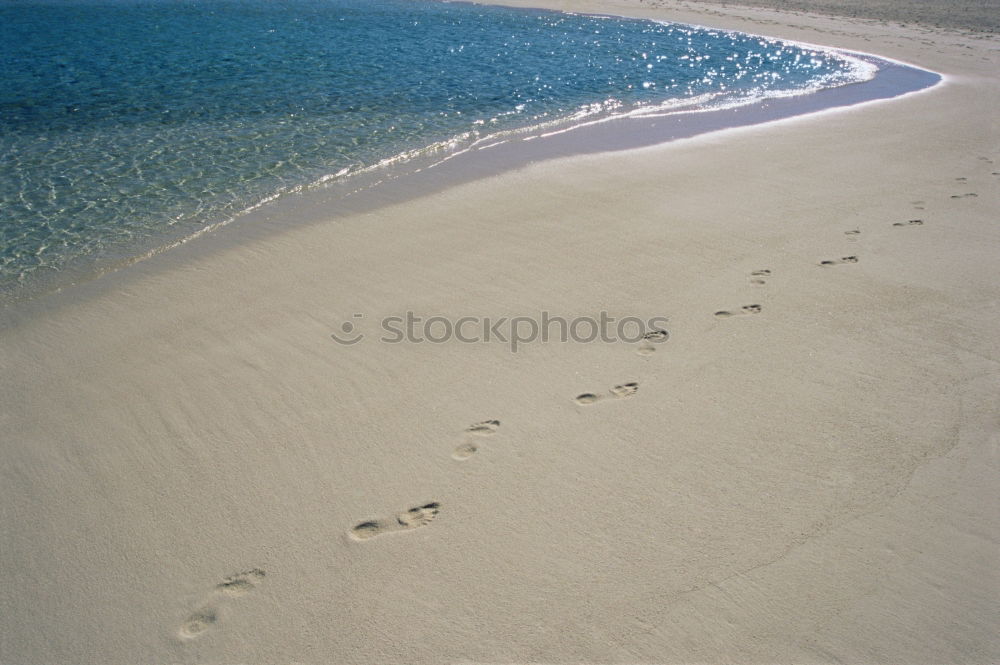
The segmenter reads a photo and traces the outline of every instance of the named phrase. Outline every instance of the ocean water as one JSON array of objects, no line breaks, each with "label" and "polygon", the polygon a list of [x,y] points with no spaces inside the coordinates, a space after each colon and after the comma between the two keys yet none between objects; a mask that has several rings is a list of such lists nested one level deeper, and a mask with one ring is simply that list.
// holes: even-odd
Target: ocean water
[{"label": "ocean water", "polygon": [[0,0],[0,295],[15,298],[41,284],[58,284],[60,276],[86,276],[221,223],[281,194],[449,151],[540,123],[567,122],[691,102],[707,105],[732,104],[853,83],[871,76],[870,66],[834,53],[743,34],[646,21],[417,0]]}]

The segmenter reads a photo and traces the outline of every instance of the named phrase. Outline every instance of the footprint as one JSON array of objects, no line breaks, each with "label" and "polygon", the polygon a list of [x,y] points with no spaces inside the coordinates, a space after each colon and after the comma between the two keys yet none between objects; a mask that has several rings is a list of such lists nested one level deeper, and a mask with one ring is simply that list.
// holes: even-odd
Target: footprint
[{"label": "footprint", "polygon": [[430,524],[436,517],[439,511],[439,503],[433,502],[423,506],[412,508],[404,512],[397,515],[397,522],[404,529],[409,529],[418,528]]},{"label": "footprint", "polygon": [[489,436],[495,434],[500,425],[500,421],[496,420],[488,420],[469,426],[465,431],[469,433],[481,436]]},{"label": "footprint", "polygon": [[893,223],[893,227],[916,226],[922,225],[925,223],[919,219],[912,219],[905,222],[897,222]]},{"label": "footprint", "polygon": [[179,633],[180,637],[187,639],[194,639],[214,626],[218,621],[218,614],[217,610],[211,607],[204,607],[192,613],[181,626]]},{"label": "footprint", "polygon": [[741,307],[739,311],[722,310],[715,312],[715,317],[724,318],[749,314],[757,314],[762,311],[762,307],[758,304],[752,304]]},{"label": "footprint", "polygon": [[228,577],[222,582],[216,586],[216,590],[229,596],[235,597],[242,596],[254,590],[259,582],[265,577],[266,573],[261,569],[256,568],[251,570],[242,572]]},{"label": "footprint", "polygon": [[[264,570],[259,568],[254,568],[227,577],[213,588],[216,596],[221,595],[233,598],[242,596],[254,590],[266,574]],[[205,601],[200,608],[194,611],[183,623],[178,632],[179,636],[184,639],[193,639],[213,627],[219,620],[219,611],[216,607],[215,601]]]},{"label": "footprint", "polygon": [[455,448],[452,454],[452,458],[459,461],[464,461],[472,457],[478,450],[478,446],[471,442],[469,443],[463,443]]},{"label": "footprint", "polygon": [[[492,436],[499,428],[500,424],[500,420],[486,420],[472,425],[465,429],[466,433],[478,436]],[[452,454],[452,458],[459,461],[464,461],[472,457],[478,450],[478,445],[470,441],[465,441],[454,449]]]},{"label": "footprint", "polygon": [[[609,391],[612,399],[624,399],[634,396],[638,390],[638,383],[634,382],[630,382],[614,386]],[[592,404],[606,398],[597,394],[589,393],[584,393],[577,396],[574,400],[577,404],[584,405]]]},{"label": "footprint", "polygon": [[968,198],[972,197],[973,198],[977,197],[979,195],[976,193],[964,193],[966,194],[956,195],[951,195],[952,200],[953,199]]},{"label": "footprint", "polygon": [[379,521],[367,521],[357,525],[351,530],[350,534],[353,539],[360,541],[368,540],[386,531],[385,527]]},{"label": "footprint", "polygon": [[912,201],[911,203],[914,207],[915,209],[920,210],[924,210],[925,202],[925,201],[920,200],[922,201]]},{"label": "footprint", "polygon": [[858,237],[861,233],[860,229],[854,229],[843,232],[847,237],[847,242],[857,242]]},{"label": "footprint", "polygon": [[858,263],[858,256],[847,256],[836,260],[825,260],[820,262],[819,265],[824,266],[831,266],[841,264]]},{"label": "footprint", "polygon": [[655,344],[665,341],[670,338],[668,331],[661,329],[655,329],[643,335],[642,341],[636,353],[643,356],[648,356],[656,351]]},{"label": "footprint", "polygon": [[669,332],[663,329],[654,329],[654,330],[643,335],[643,340],[655,343],[657,342],[666,341],[669,337]]},{"label": "footprint", "polygon": [[761,270],[756,270],[750,273],[750,283],[754,285],[762,285],[766,284],[766,278],[771,276],[772,272],[768,269],[759,269]]},{"label": "footprint", "polygon": [[366,521],[358,524],[349,531],[350,537],[357,541],[365,541],[386,533],[406,531],[426,526],[434,520],[439,512],[440,504],[435,501],[427,504],[409,509],[397,515],[394,522],[387,520],[380,520]]},{"label": "footprint", "polygon": [[968,178],[964,177],[957,177],[954,179],[958,182],[966,182]]},{"label": "footprint", "polygon": [[638,390],[638,383],[633,382],[623,384],[614,386],[610,391],[610,392],[614,397],[619,399],[634,396]]}]

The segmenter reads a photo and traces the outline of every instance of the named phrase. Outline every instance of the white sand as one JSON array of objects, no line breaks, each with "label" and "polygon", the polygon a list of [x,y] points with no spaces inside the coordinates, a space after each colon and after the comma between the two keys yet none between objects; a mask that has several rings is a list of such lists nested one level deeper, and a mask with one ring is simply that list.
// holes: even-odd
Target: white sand
[{"label": "white sand", "polygon": [[[549,0],[545,5],[667,18],[875,52],[942,72],[945,84],[902,99],[628,152],[551,161],[378,211],[209,249],[189,246],[45,301],[48,312],[6,322],[0,332],[0,664],[5,665],[552,663],[987,663],[1000,661],[997,491],[1000,213],[1000,41],[934,30],[768,11]],[[671,338],[644,357],[634,345],[534,344],[513,355],[503,344],[334,344],[329,334],[358,311],[366,324],[407,310],[446,315],[667,315]],[[759,303],[760,313],[720,319],[714,312]],[[464,433],[472,423],[501,421],[492,435]],[[451,458],[455,448],[473,440],[478,450],[463,462]],[[610,387],[637,381],[635,396],[614,399]],[[584,407],[572,399],[585,391],[606,396]],[[819,261],[853,255],[859,262],[820,267]],[[764,285],[751,284],[750,272],[770,269]]]}]

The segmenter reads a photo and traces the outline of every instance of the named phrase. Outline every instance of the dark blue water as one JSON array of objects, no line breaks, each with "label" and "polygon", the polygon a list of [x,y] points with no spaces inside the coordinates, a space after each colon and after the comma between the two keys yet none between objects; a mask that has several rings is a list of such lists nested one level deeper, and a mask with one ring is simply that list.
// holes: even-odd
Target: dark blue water
[{"label": "dark blue water", "polygon": [[24,286],[69,271],[88,272],[227,220],[278,194],[331,178],[342,179],[384,163],[456,150],[484,137],[566,118],[623,113],[680,99],[719,104],[855,82],[871,73],[854,60],[757,37],[646,21],[410,0],[48,0],[0,0],[0,293],[15,294]]}]

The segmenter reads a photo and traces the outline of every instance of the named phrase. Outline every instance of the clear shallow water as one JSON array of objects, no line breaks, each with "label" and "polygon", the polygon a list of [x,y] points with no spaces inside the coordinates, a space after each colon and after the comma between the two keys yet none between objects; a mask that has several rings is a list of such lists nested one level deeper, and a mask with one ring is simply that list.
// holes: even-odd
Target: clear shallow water
[{"label": "clear shallow water", "polygon": [[0,293],[10,296],[60,274],[88,273],[224,221],[280,193],[420,154],[446,154],[487,136],[551,121],[623,113],[680,99],[719,104],[855,82],[871,75],[870,68],[839,56],[748,35],[642,21],[413,0],[101,0],[0,0]]}]

